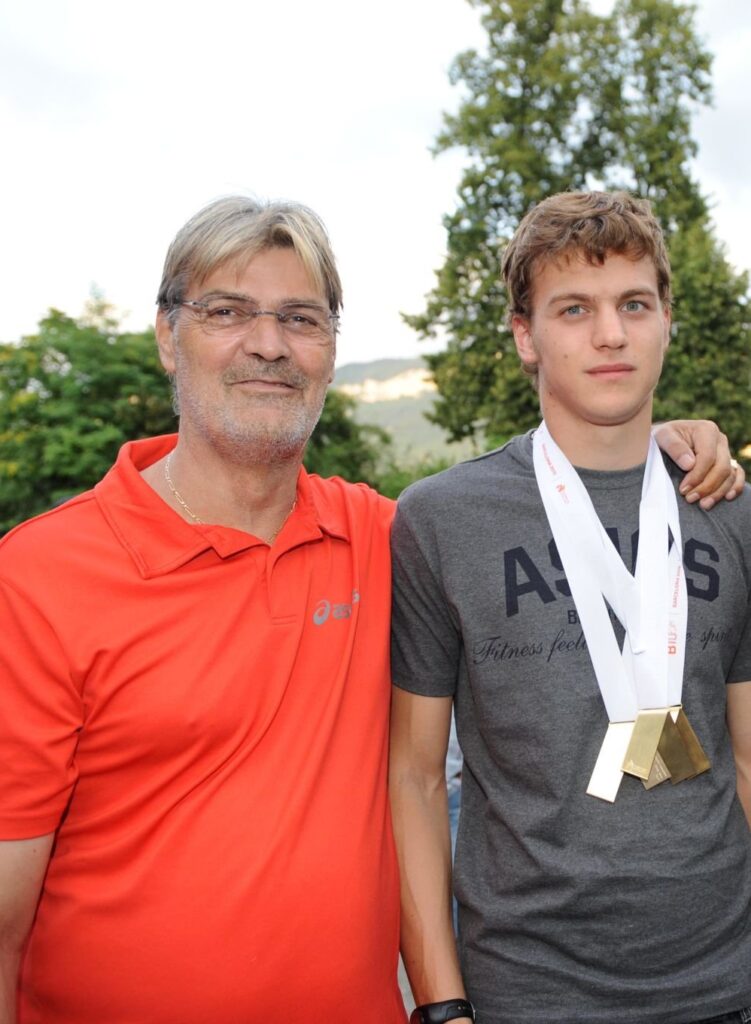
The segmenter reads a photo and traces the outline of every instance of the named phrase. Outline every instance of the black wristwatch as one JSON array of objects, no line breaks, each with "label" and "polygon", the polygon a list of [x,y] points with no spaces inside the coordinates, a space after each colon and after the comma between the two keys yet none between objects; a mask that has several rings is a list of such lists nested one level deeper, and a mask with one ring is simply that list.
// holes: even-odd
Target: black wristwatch
[{"label": "black wristwatch", "polygon": [[465,1017],[475,1021],[475,1013],[472,1004],[464,999],[455,999],[421,1005],[415,1008],[411,1015],[409,1024],[445,1024],[450,1021]]}]

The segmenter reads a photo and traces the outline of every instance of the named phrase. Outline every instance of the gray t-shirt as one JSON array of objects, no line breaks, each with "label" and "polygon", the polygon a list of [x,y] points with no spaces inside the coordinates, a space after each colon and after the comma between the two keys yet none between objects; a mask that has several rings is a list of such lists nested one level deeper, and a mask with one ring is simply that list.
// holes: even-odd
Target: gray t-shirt
[{"label": "gray t-shirt", "polygon": [[[735,767],[725,720],[725,684],[751,680],[750,591],[751,493],[706,513],[679,500],[690,615],[682,704],[713,765],[710,772],[675,786],[666,782],[647,792],[640,781],[626,775],[614,805],[586,795],[585,791],[607,726],[606,714],[534,478],[530,433],[495,451],[411,486],[400,499],[393,530],[394,605],[392,666],[395,685],[422,695],[454,695],[459,738],[466,761],[454,883],[460,906],[460,951],[466,984],[481,1024],[681,1024],[751,1004],[751,835],[736,793]],[[643,466],[628,471],[580,473],[603,523],[632,571],[638,538],[638,512]]]}]

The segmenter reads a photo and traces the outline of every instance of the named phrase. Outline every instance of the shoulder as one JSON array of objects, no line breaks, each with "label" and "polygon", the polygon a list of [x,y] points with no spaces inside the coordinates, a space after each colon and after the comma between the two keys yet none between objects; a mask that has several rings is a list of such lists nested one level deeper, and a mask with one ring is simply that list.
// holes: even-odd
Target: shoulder
[{"label": "shoulder", "polygon": [[739,560],[745,567],[748,583],[751,588],[751,548],[748,541],[751,536],[751,487],[744,485],[743,492],[731,501],[720,500],[710,511],[704,511],[696,504],[689,505],[679,497],[679,514],[682,522],[701,522],[702,530],[708,536],[722,537],[728,545],[732,546]]},{"label": "shoulder", "polygon": [[683,473],[667,460],[666,465],[676,490],[684,553],[690,556],[702,549],[713,562],[722,562],[724,557],[729,558],[744,575],[747,588],[751,591],[751,548],[748,541],[751,536],[751,488],[747,483],[740,494],[731,501],[720,500],[711,510],[705,511],[696,503],[689,503],[677,492]]},{"label": "shoulder", "polygon": [[73,537],[78,538],[85,535],[93,517],[98,516],[94,492],[89,490],[50,510],[23,522],[7,533],[0,541],[0,575],[4,575],[7,568],[29,561],[49,557],[51,552],[66,547]]},{"label": "shoulder", "polygon": [[370,486],[362,482],[352,483],[338,477],[323,478],[313,474],[307,474],[307,480],[313,502],[324,525],[330,521],[362,526],[368,524],[377,525],[388,530],[394,515],[395,505],[394,501],[381,495]]},{"label": "shoulder", "polygon": [[491,495],[501,499],[509,494],[508,485],[525,479],[534,483],[531,432],[513,438],[500,447],[453,466],[439,473],[416,482],[406,489],[398,501],[398,518],[414,516],[418,518],[453,515],[457,508],[468,509],[475,502],[485,502]]},{"label": "shoulder", "polygon": [[41,608],[57,601],[63,607],[70,607],[81,584],[83,574],[102,562],[102,553],[97,547],[91,548],[92,537],[101,534],[104,524],[93,493],[88,491],[63,505],[24,522],[8,533],[0,542],[0,584],[6,600]]},{"label": "shoulder", "polygon": [[[112,527],[108,526],[107,509],[117,504],[135,506],[138,502],[138,495],[128,483],[128,478],[135,482],[137,488],[145,488],[145,494],[151,491],[140,480],[139,470],[166,448],[174,443],[174,435],[128,442],[121,446],[116,461],[93,487],[45,512],[18,525],[0,540],[0,577],[8,566],[31,557],[48,558],[63,553],[72,557],[75,551],[85,560],[92,557],[88,549],[96,543],[97,538],[111,540],[113,534]],[[148,510],[137,508],[134,513],[139,519],[148,518]]]},{"label": "shoulder", "polygon": [[737,534],[747,544],[751,529],[751,486],[745,484],[740,494],[731,501],[721,500],[709,511],[703,510],[698,503],[689,503],[680,495],[679,487],[685,473],[663,454],[663,461],[676,491],[680,516],[682,521],[691,519],[704,521],[710,529],[719,529]]}]

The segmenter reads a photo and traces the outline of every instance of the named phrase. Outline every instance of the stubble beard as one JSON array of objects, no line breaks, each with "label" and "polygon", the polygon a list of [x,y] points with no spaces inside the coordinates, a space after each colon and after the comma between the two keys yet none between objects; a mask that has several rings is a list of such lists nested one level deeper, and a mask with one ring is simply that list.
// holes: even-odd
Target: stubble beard
[{"label": "stubble beard", "polygon": [[[310,405],[311,379],[291,364],[270,364],[254,360],[226,370],[220,379],[227,400],[215,404],[206,393],[190,385],[191,373],[182,356],[178,356],[172,385],[176,410],[181,417],[190,422],[194,430],[202,435],[220,456],[241,465],[255,464],[272,465],[301,460],[306,445],[321,415],[326,395],[326,385],[321,386],[320,400]],[[287,396],[270,394],[256,395],[246,401],[260,413],[256,419],[247,408],[242,416],[234,413],[233,407],[241,396],[232,394],[232,385],[252,374],[255,378],[285,383],[296,389],[308,391],[308,404]],[[280,414],[272,421],[267,421],[263,413],[277,406]]]}]

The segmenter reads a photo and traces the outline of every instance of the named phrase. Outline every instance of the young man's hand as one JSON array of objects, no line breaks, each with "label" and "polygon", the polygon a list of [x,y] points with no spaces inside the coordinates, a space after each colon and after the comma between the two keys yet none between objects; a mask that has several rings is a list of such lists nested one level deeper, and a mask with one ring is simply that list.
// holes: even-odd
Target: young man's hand
[{"label": "young man's hand", "polygon": [[732,459],[727,438],[712,421],[700,420],[677,420],[655,426],[653,432],[658,445],[679,467],[687,471],[679,489],[688,502],[698,502],[703,509],[708,510],[720,499],[731,500],[741,492],[745,479],[745,471]]}]

